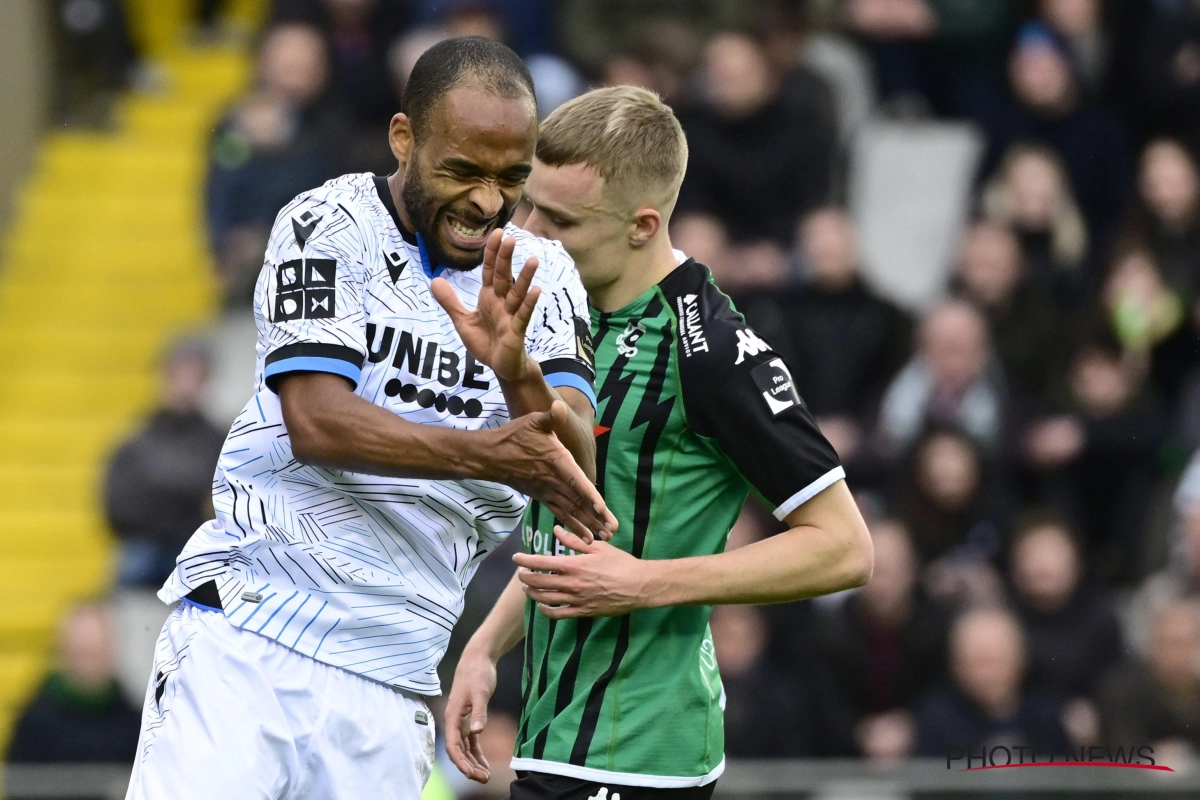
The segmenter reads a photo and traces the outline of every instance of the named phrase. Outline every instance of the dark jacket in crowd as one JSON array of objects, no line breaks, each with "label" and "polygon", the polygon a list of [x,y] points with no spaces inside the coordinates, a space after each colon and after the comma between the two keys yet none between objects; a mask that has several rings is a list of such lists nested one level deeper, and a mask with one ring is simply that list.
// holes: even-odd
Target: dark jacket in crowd
[{"label": "dark jacket in crowd", "polygon": [[92,762],[132,763],[136,752],[140,729],[140,712],[129,704],[115,682],[96,692],[84,692],[73,686],[60,673],[52,673],[40,691],[18,720],[7,754],[7,761],[11,763],[69,763]]},{"label": "dark jacket in crowd", "polygon": [[902,708],[912,708],[918,698],[943,677],[948,619],[944,611],[921,597],[915,598],[908,622],[896,630],[882,630],[872,625],[863,612],[859,596],[853,596],[844,603],[824,614],[819,615],[813,644],[817,658],[817,693],[824,729],[825,755],[856,756],[855,729],[864,716]]},{"label": "dark jacket in crowd", "polygon": [[1103,739],[1110,746],[1134,746],[1175,739],[1186,741],[1196,750],[1200,750],[1200,693],[1193,693],[1190,703],[1171,697],[1161,688],[1144,663],[1131,661],[1119,666],[1106,678],[1101,688],[1098,705]]},{"label": "dark jacket in crowd", "polygon": [[895,373],[902,367],[910,355],[913,326],[907,315],[893,304],[877,295],[859,280],[848,288],[835,292],[812,285],[747,298],[739,307],[751,325],[775,348],[793,368],[797,388],[813,415],[847,415],[862,419],[871,419],[874,405]]},{"label": "dark jacket in crowd", "polygon": [[199,526],[211,516],[212,480],[225,435],[198,413],[180,414],[164,410],[154,414],[143,428],[119,448],[109,464],[105,484],[105,506],[110,524],[122,540],[144,540],[174,548],[177,553]]},{"label": "dark jacket in crowd", "polygon": [[1017,606],[1025,631],[1028,657],[1030,664],[1027,679],[1030,684],[1043,687],[1064,698],[1093,696],[1103,675],[1122,655],[1122,640],[1120,626],[1115,610],[1106,595],[1095,587],[1084,585],[1079,588],[1065,607],[1056,613],[1038,612],[1018,602]]},{"label": "dark jacket in crowd", "polygon": [[779,96],[757,112],[740,119],[725,119],[707,106],[683,114],[681,120],[688,137],[689,161],[677,208],[679,213],[695,212],[711,214],[724,222],[733,241],[773,240],[785,247],[792,245],[800,215],[829,200],[836,133],[831,94],[824,82],[805,71],[795,74]]},{"label": "dark jacket in crowd", "polygon": [[1070,345],[1060,314],[1050,293],[1026,281],[1002,307],[981,307],[988,322],[994,350],[1007,378],[1009,389],[1019,400],[1022,407],[1035,411],[1061,410],[1066,401],[1065,377]]},{"label": "dark jacket in crowd", "polygon": [[212,142],[205,203],[209,236],[214,252],[221,253],[227,235],[233,228],[255,226],[269,230],[280,210],[301,192],[314,188],[346,171],[352,135],[347,112],[341,104],[330,101],[318,101],[299,112],[295,132],[289,141],[270,151],[255,150],[238,132],[231,116],[219,122]]},{"label": "dark jacket in crowd", "polygon": [[816,717],[808,688],[786,677],[765,658],[761,658],[744,675],[721,674],[726,700],[724,712],[725,752],[730,758],[790,758],[816,755],[816,727],[813,723]]},{"label": "dark jacket in crowd", "polygon": [[1001,745],[1033,747],[1038,754],[1065,753],[1068,742],[1059,718],[1061,705],[1056,696],[1044,690],[1034,689],[1024,693],[1016,713],[1009,719],[999,720],[989,717],[959,690],[951,685],[944,685],[928,693],[918,707],[917,716],[918,741],[917,754],[921,756],[945,758],[950,749]]}]

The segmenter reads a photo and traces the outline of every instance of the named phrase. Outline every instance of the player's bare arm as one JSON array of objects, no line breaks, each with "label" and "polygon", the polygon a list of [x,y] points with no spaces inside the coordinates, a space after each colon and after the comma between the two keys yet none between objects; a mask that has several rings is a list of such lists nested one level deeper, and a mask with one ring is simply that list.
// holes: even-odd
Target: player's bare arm
[{"label": "player's bare arm", "polygon": [[524,638],[523,616],[526,599],[515,574],[484,621],[472,636],[459,659],[444,712],[444,726],[447,752],[453,763],[469,779],[482,783],[490,780],[490,766],[483,754],[478,739],[486,726],[488,703],[495,690],[497,677],[496,666],[499,660]]},{"label": "player's bare arm", "polygon": [[537,258],[529,258],[514,279],[512,262],[516,241],[498,229],[490,233],[484,255],[481,278],[483,284],[475,311],[466,308],[445,278],[435,279],[431,285],[432,293],[450,316],[464,344],[478,361],[493,368],[513,419],[534,412],[547,412],[556,400],[562,399],[573,410],[555,432],[591,480],[595,478],[595,445],[592,433],[593,410],[590,401],[579,391],[566,387],[556,390],[547,384],[538,364],[525,349],[525,334],[541,292],[532,282],[538,267]]},{"label": "player's bare arm", "polygon": [[759,542],[718,555],[666,560],[643,560],[602,542],[587,543],[558,526],[554,534],[567,547],[581,554],[569,558],[518,553],[514,556],[524,593],[539,603],[540,612],[551,618],[621,615],[637,609],[674,605],[759,604],[793,601],[865,585],[872,571],[873,551],[869,532],[844,481],[838,481],[786,516],[789,531]]},{"label": "player's bare arm", "polygon": [[284,377],[279,384],[281,407],[295,457],[302,463],[383,476],[434,479],[478,479],[504,483],[540,500],[582,537],[589,537],[591,532],[616,528],[616,522],[593,485],[553,431],[566,426],[570,411],[561,400],[547,411],[530,413],[494,430],[465,431],[412,424],[354,394],[346,379],[327,373],[301,373]]}]

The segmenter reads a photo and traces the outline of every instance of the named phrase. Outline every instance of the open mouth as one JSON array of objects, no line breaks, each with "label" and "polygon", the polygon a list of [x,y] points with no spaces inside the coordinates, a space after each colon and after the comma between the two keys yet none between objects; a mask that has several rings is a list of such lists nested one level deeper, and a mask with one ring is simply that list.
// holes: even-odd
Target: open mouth
[{"label": "open mouth", "polygon": [[488,236],[497,224],[495,219],[482,224],[467,221],[459,217],[448,215],[444,215],[442,226],[447,243],[457,249],[465,251],[477,251],[485,247]]}]

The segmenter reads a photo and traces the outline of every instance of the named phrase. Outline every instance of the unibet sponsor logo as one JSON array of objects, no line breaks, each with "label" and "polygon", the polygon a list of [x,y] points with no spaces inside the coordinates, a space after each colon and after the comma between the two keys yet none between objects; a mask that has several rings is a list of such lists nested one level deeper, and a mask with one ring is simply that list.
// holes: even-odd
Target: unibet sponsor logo
[{"label": "unibet sponsor logo", "polygon": [[640,338],[646,334],[646,328],[636,321],[630,321],[623,332],[616,338],[616,343],[619,354],[627,359],[631,359],[637,356],[638,351],[635,345]]},{"label": "unibet sponsor logo", "polygon": [[742,328],[737,331],[737,337],[738,353],[735,361],[735,365],[741,365],[747,356],[755,356],[770,349],[769,345],[758,336],[754,331],[747,328]]},{"label": "unibet sponsor logo", "polygon": [[696,294],[687,294],[677,299],[678,316],[680,328],[681,340],[684,346],[685,356],[690,358],[693,352],[708,352],[709,348],[702,328]]},{"label": "unibet sponsor logo", "polygon": [[767,404],[773,416],[795,406],[801,405],[801,400],[794,386],[793,378],[781,358],[776,358],[759,365],[751,370],[751,376]]},{"label": "unibet sponsor logo", "polygon": [[299,319],[329,319],[336,315],[336,261],[328,259],[300,259],[282,263],[277,268],[276,298],[273,322],[277,323]]},{"label": "unibet sponsor logo", "polygon": [[[438,342],[422,340],[409,331],[399,331],[389,326],[383,328],[381,334],[374,323],[369,323],[366,328],[369,363],[380,363],[392,358],[391,367],[413,376],[418,376],[426,381],[436,380],[440,384],[450,389],[457,387],[474,390],[485,391],[490,388],[490,380],[480,378],[486,369],[467,351],[464,356],[457,352],[440,348]],[[440,412],[448,411],[455,416],[479,417],[483,410],[482,403],[475,397],[465,399],[457,395],[420,388],[414,383],[392,378],[384,384],[384,393],[391,398],[397,398],[406,403],[415,403],[424,408],[434,407]]]}]

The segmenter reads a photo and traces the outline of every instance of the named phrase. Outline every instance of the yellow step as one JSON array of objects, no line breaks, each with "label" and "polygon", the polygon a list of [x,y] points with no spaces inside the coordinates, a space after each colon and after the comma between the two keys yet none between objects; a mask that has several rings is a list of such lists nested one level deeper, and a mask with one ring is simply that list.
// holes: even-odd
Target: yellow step
[{"label": "yellow step", "polygon": [[18,414],[25,415],[37,411],[49,415],[78,413],[85,410],[103,415],[135,412],[147,406],[153,397],[154,380],[149,376],[54,376],[23,375],[11,377],[0,384],[0,415]]}]

